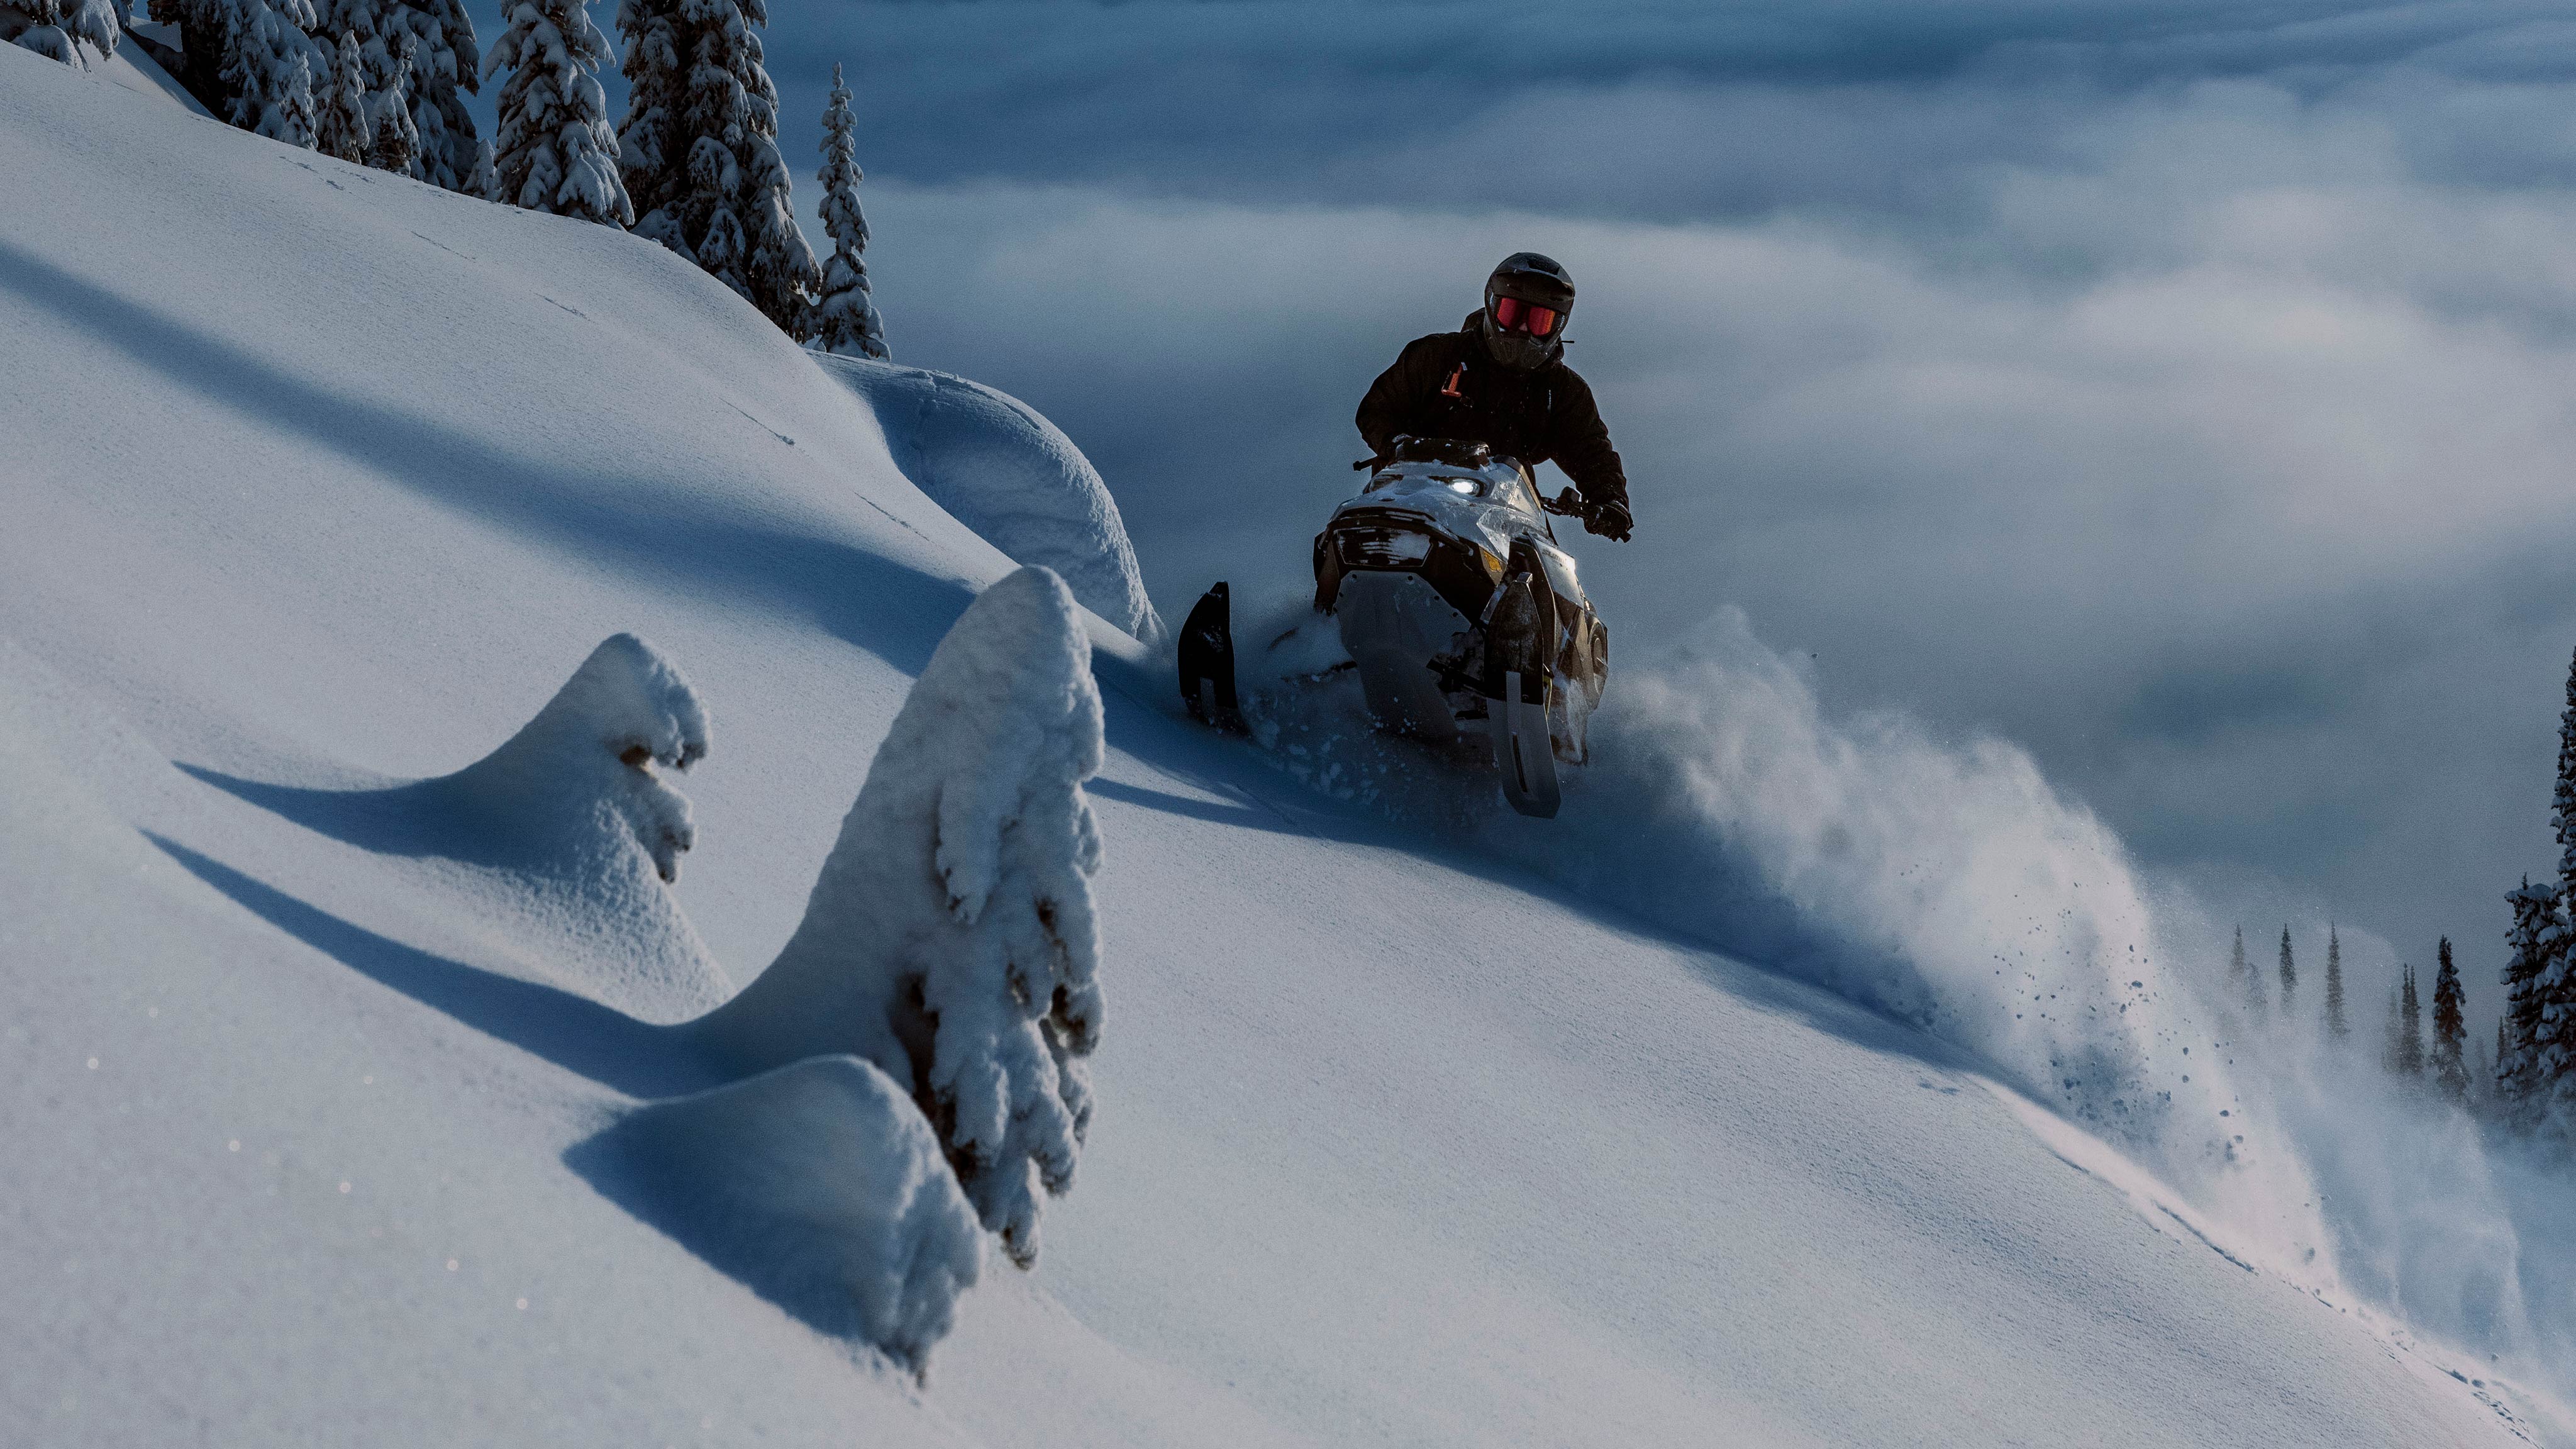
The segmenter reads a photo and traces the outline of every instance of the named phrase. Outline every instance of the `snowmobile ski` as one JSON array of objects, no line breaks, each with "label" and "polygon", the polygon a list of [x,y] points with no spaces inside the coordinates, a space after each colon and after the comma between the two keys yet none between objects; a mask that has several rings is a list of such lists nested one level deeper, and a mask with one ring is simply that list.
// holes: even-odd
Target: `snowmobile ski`
[{"label": "snowmobile ski", "polygon": [[1230,627],[1230,597],[1227,583],[1218,581],[1192,608],[1178,636],[1178,670],[1180,690],[1192,718],[1231,733],[1248,733],[1237,699],[1235,659]]},{"label": "snowmobile ski", "polygon": [[1548,708],[1544,701],[1533,703],[1524,699],[1523,676],[1516,670],[1505,672],[1506,697],[1489,705],[1494,751],[1506,800],[1517,813],[1543,819],[1555,818],[1562,800],[1549,733]]},{"label": "snowmobile ski", "polygon": [[1535,590],[1542,586],[1531,572],[1515,571],[1495,597],[1487,624],[1488,716],[1494,756],[1507,800],[1517,812],[1538,818],[1554,818],[1561,800],[1549,730],[1548,692],[1551,680],[1538,643],[1545,636]]}]

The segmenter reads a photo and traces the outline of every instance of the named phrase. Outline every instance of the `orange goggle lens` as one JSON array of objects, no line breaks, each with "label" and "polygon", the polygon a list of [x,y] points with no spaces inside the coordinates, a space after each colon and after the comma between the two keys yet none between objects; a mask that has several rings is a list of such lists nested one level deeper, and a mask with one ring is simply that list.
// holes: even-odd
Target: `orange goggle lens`
[{"label": "orange goggle lens", "polygon": [[1497,325],[1505,330],[1522,331],[1537,337],[1547,337],[1555,331],[1561,314],[1554,309],[1534,305],[1516,298],[1502,297],[1496,299],[1493,308],[1493,316]]}]

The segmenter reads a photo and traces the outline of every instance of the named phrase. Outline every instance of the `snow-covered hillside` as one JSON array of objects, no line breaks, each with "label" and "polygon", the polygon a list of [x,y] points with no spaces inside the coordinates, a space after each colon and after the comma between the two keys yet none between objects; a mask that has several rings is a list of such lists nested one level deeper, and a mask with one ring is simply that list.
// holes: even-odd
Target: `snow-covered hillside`
[{"label": "snow-covered hillside", "polygon": [[[896,712],[955,620],[1014,565],[907,481],[873,412],[724,288],[650,244],[606,228],[492,206],[254,138],[30,54],[0,55],[0,708],[0,1290],[0,1442],[23,1443],[1718,1444],[2484,1444],[2547,1432],[2503,1384],[2293,1277],[2105,1146],[1989,1079],[2049,1033],[1994,1024],[1985,1059],[1685,935],[1602,901],[1612,883],[1529,845],[1463,846],[1324,794],[1174,717],[1144,648],[1090,620],[1105,710],[1097,889],[1106,1011],[1078,1180],[1049,1209],[1033,1272],[991,1253],[923,1380],[782,1308],[588,1171],[598,1142],[705,1084],[668,1072],[646,1043],[779,957]],[[679,806],[643,789],[619,815],[648,858],[689,845],[674,885],[633,870],[596,891],[507,848],[523,831],[427,830],[387,799],[469,779],[616,635],[652,652],[614,650]],[[1840,826],[1837,839],[1781,843],[1793,889],[1834,889],[1841,860],[1885,842]],[[1570,803],[1568,843],[1608,842],[1604,792]],[[698,1112],[663,1140],[733,1141],[732,1116]],[[846,1079],[778,1095],[869,1110]]]}]

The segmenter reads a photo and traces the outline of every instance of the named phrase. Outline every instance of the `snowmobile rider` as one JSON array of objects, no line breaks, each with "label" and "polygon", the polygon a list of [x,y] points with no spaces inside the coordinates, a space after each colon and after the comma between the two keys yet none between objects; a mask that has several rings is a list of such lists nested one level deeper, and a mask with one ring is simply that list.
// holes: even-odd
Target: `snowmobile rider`
[{"label": "snowmobile rider", "polygon": [[1563,339],[1576,291],[1564,267],[1546,256],[1522,251],[1503,260],[1486,282],[1484,307],[1466,319],[1460,330],[1419,337],[1374,382],[1357,409],[1357,428],[1378,461],[1391,456],[1398,436],[1473,439],[1532,468],[1553,459],[1579,488],[1586,530],[1621,542],[1629,539],[1633,522],[1621,460],[1613,447],[1587,383],[1562,361]]}]

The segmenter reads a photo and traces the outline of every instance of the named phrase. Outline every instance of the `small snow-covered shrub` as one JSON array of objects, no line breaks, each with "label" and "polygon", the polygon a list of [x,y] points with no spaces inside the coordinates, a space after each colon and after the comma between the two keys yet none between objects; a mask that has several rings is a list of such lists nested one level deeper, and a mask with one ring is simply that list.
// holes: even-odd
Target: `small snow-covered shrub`
[{"label": "small snow-covered shrub", "polygon": [[1041,1193],[1068,1189],[1092,1105],[1082,1058],[1094,1048],[1101,1020],[1097,934],[1090,883],[1101,862],[1096,825],[1081,786],[1102,761],[1101,708],[1076,604],[1052,571],[1025,567],[992,586],[967,610],[934,654],[893,725],[820,873],[799,928],[765,974],[701,1026],[711,1046],[747,1071],[832,1052],[861,1055],[913,1089],[981,1219],[1022,1267],[1036,1259]]},{"label": "small snow-covered shrub", "polygon": [[870,1341],[916,1372],[952,1324],[956,1300],[981,1274],[983,1235],[929,1125],[903,1088],[870,1063],[844,1055],[805,1060],[725,1087],[636,1109],[586,1149],[612,1154],[648,1196],[638,1209],[688,1247],[819,1329]]},{"label": "small snow-covered shrub", "polygon": [[678,670],[645,641],[623,632],[602,642],[539,713],[497,750],[444,783],[489,811],[508,814],[533,836],[584,843],[601,834],[627,837],[644,850],[663,881],[677,880],[679,857],[695,842],[689,802],[655,775],[654,766],[683,771],[708,751],[708,719],[702,703]]}]

